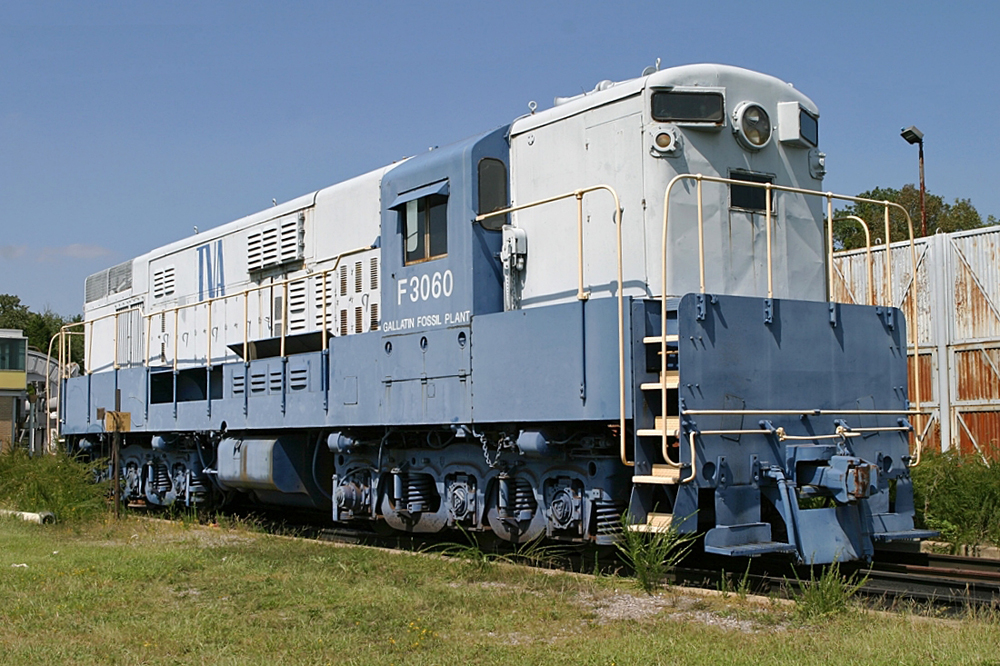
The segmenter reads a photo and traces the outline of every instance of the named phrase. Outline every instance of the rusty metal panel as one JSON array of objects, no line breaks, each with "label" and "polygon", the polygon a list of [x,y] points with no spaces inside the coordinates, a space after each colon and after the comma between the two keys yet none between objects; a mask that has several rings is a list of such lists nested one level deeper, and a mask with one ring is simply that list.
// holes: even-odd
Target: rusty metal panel
[{"label": "rusty metal panel", "polygon": [[[937,234],[916,241],[917,266],[914,297],[912,260],[908,242],[891,245],[892,294],[889,298],[885,273],[885,247],[872,249],[873,287],[876,305],[890,303],[904,310],[910,327],[919,333],[921,408],[934,412],[924,446],[933,448],[936,437],[944,449],[957,445],[961,451],[1000,459],[1000,451],[994,443],[1000,440],[1000,226],[948,234]],[[843,302],[866,303],[869,273],[864,249],[834,254],[833,298]],[[912,358],[910,363],[909,400],[917,398]]]},{"label": "rusty metal panel", "polygon": [[[934,261],[935,250],[925,238],[915,242],[913,254],[908,243],[894,243],[891,247],[891,298],[889,293],[890,287],[886,279],[885,246],[872,247],[871,257],[872,269],[872,294],[875,305],[891,305],[902,309],[912,327],[911,297],[913,290],[913,259],[915,254],[917,266],[917,323],[920,333],[919,342],[922,347],[932,343],[933,336],[929,327],[933,310],[930,272]],[[863,304],[868,304],[868,256],[865,249],[836,253],[834,257],[834,278],[833,289],[834,299],[841,302]]]},{"label": "rusty metal panel", "polygon": [[1000,348],[987,349],[983,347],[978,349],[957,350],[954,355],[954,364],[957,382],[956,402],[969,403],[969,402],[988,403],[997,400],[1000,395]]},{"label": "rusty metal panel", "polygon": [[958,436],[958,446],[961,453],[971,455],[981,455],[987,459],[1000,460],[1000,411],[985,411],[979,412],[961,411],[956,414],[959,423]]},{"label": "rusty metal panel", "polygon": [[954,269],[954,338],[956,342],[975,340],[1000,340],[1000,228],[995,227],[985,232],[956,234],[950,237]]},{"label": "rusty metal panel", "polygon": [[[934,370],[933,355],[922,350],[920,357],[921,364],[920,369],[920,393],[922,404],[936,404],[937,401],[934,390]],[[916,374],[914,371],[914,356],[911,354],[908,359],[908,395],[911,402],[913,402],[917,394],[916,387]]]}]

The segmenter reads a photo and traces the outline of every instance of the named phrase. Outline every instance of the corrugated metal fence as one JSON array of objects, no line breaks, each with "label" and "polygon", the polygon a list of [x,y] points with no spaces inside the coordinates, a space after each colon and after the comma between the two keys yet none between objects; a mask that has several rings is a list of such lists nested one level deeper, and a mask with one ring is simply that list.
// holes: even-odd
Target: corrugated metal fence
[{"label": "corrugated metal fence", "polygon": [[[917,239],[916,299],[920,354],[921,409],[932,411],[932,416],[917,425],[927,433],[927,446],[944,449],[956,447],[963,453],[978,453],[993,459],[1000,459],[1000,226],[935,236]],[[834,254],[834,300],[862,304],[866,302],[868,275],[866,254],[864,249]],[[907,242],[891,245],[892,279],[891,303],[907,314],[909,327],[914,326],[911,304],[914,284],[910,250]],[[876,305],[890,302],[885,279],[885,246],[872,252]],[[910,401],[916,397],[913,375],[913,346],[910,350]]]}]

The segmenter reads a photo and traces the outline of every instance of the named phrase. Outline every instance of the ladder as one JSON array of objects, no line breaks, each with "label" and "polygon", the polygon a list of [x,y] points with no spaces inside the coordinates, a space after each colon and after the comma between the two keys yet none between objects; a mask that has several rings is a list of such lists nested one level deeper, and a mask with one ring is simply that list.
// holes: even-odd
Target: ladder
[{"label": "ladder", "polygon": [[[668,315],[666,340],[667,352],[663,355],[663,339],[659,322],[660,302],[657,298],[639,302],[638,307],[647,309],[643,316],[632,320],[646,322],[645,326],[654,330],[642,331],[642,337],[634,340],[633,355],[636,359],[634,376],[638,382],[633,413],[635,420],[633,483],[631,510],[636,521],[629,529],[640,532],[664,532],[671,528],[673,516],[671,512],[683,471],[679,464],[679,443],[680,425],[678,392],[679,384],[678,351],[678,336],[672,329],[676,320]],[[666,391],[667,414],[662,414],[663,396]]]}]

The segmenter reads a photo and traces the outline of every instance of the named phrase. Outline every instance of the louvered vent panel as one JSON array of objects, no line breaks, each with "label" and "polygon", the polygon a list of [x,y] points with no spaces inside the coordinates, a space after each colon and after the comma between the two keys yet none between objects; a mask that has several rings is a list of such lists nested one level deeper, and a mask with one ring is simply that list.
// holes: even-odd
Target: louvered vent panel
[{"label": "louvered vent panel", "polygon": [[354,332],[357,333],[363,332],[363,309],[359,307],[354,308],[355,318]]},{"label": "louvered vent panel", "polygon": [[282,386],[282,374],[281,370],[271,370],[268,375],[269,379],[269,393],[280,393]]},{"label": "louvered vent panel", "polygon": [[253,230],[248,233],[247,242],[247,259],[249,271],[257,271],[270,267],[301,260],[304,255],[304,215],[300,214]]},{"label": "louvered vent panel", "polygon": [[278,251],[278,230],[274,227],[269,227],[262,230],[261,251],[261,268],[278,264],[279,249]]},{"label": "louvered vent panel", "polygon": [[263,266],[262,249],[263,236],[261,230],[256,230],[249,233],[247,244],[247,251],[248,271],[260,270]]},{"label": "louvered vent panel", "polygon": [[293,332],[306,330],[307,308],[307,288],[306,279],[293,282],[288,284],[288,330]]},{"label": "louvered vent panel", "polygon": [[303,390],[308,387],[308,368],[303,367],[301,368],[294,368],[289,371],[289,385],[291,390],[296,391]]},{"label": "louvered vent panel", "polygon": [[362,289],[363,279],[362,262],[360,261],[355,262],[354,271],[355,293],[361,293]]},{"label": "louvered vent panel", "polygon": [[370,306],[370,330],[375,331],[379,330],[379,307],[378,303],[372,303]]},{"label": "louvered vent panel", "polygon": [[280,226],[280,255],[277,263],[285,263],[301,259],[303,255],[303,223],[304,217],[300,216],[282,222]]},{"label": "louvered vent panel", "polygon": [[265,391],[267,387],[267,375],[263,372],[255,372],[251,374],[251,393],[261,393]]},{"label": "louvered vent panel", "polygon": [[132,274],[132,261],[128,261],[113,267],[108,270],[108,289],[109,293],[119,293],[131,289],[133,277]]},{"label": "louvered vent panel", "polygon": [[232,389],[234,394],[243,394],[245,390],[245,375],[233,375],[232,382]]},{"label": "louvered vent panel", "polygon": [[85,301],[88,303],[101,299],[107,295],[108,279],[108,270],[104,270],[92,275],[87,278],[85,284]]},{"label": "louvered vent panel", "polygon": [[328,328],[332,327],[334,322],[335,313],[332,309],[334,296],[334,285],[332,280],[332,276],[328,275],[326,279],[326,287],[324,292],[323,280],[322,276],[315,279],[315,327],[321,330],[323,326],[323,309],[325,306],[326,318],[326,323]]},{"label": "louvered vent panel", "polygon": [[174,267],[168,267],[163,270],[155,272],[153,278],[153,294],[154,298],[161,298],[170,295],[174,293]]},{"label": "louvered vent panel", "polygon": [[378,260],[375,256],[370,259],[370,287],[372,291],[378,290]]},{"label": "louvered vent panel", "polygon": [[348,335],[348,313],[346,309],[340,309],[340,335],[344,336]]},{"label": "louvered vent panel", "polygon": [[347,296],[347,265],[340,266],[340,296]]}]

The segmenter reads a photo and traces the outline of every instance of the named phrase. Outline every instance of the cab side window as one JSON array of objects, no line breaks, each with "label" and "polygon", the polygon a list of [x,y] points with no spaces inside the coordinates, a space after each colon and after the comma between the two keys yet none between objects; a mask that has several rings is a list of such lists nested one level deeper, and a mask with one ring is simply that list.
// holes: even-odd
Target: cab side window
[{"label": "cab side window", "polygon": [[[508,207],[507,178],[506,166],[502,161],[494,158],[482,158],[478,166],[478,206],[480,215],[503,209]],[[499,231],[506,222],[506,216],[499,215],[482,220],[482,226],[487,229]]]},{"label": "cab side window", "polygon": [[440,258],[447,255],[447,195],[433,194],[406,202],[399,210],[404,237],[404,264],[408,265]]}]

